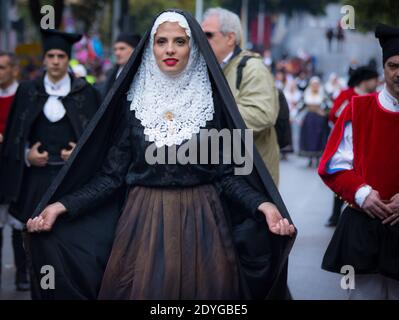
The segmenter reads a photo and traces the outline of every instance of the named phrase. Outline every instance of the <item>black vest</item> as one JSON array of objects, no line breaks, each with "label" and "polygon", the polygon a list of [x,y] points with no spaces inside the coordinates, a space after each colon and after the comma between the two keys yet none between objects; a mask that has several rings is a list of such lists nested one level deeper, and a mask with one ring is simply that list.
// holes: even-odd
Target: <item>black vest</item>
[{"label": "black vest", "polygon": [[60,155],[62,149],[69,149],[69,142],[76,142],[77,139],[71,124],[66,115],[60,120],[56,122],[50,122],[42,111],[33,124],[29,139],[31,146],[37,142],[41,142],[42,145],[38,148],[40,152],[47,151],[49,154],[49,163],[56,162],[63,162],[63,161]]}]

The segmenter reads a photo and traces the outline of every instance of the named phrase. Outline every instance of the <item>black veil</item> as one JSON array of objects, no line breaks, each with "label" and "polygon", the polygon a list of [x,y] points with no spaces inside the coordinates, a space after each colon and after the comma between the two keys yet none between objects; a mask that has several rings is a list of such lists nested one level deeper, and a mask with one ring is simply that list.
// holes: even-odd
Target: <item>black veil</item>
[{"label": "black veil", "polygon": [[[99,109],[87,127],[70,158],[41,200],[33,215],[37,216],[46,206],[85,184],[100,168],[109,148],[113,142],[112,138],[118,130],[118,124],[123,113],[121,111],[122,99],[126,99],[126,94],[141,62],[144,49],[150,35],[151,28],[149,28],[121,73],[106,96]],[[237,223],[233,221],[232,231],[241,264],[242,285],[247,298],[258,299],[270,298],[275,299],[282,299],[287,298],[288,291],[286,287],[288,256],[296,237],[278,236],[271,234],[264,219],[249,218]],[[227,82],[209,44],[200,26],[190,14],[177,9],[167,11],[174,11],[183,15],[189,24],[192,34],[206,62],[211,80],[223,107],[221,112],[228,127],[242,129],[247,128],[239,112]],[[277,207],[284,218],[292,222],[288,212],[274,183],[259,154],[254,147],[253,157],[254,169],[250,175],[245,177],[253,187],[267,195]],[[94,215],[112,220],[108,228],[112,228],[120,212],[122,197],[115,196],[109,201],[120,202],[116,205],[109,203],[93,212],[83,214],[71,228],[80,224],[91,224],[89,216]],[[226,211],[232,211],[227,199],[223,199],[224,206]],[[110,230],[106,229],[98,232],[97,237],[106,232],[113,234]],[[52,232],[58,232],[55,227]],[[120,195],[125,191],[121,190]]]}]

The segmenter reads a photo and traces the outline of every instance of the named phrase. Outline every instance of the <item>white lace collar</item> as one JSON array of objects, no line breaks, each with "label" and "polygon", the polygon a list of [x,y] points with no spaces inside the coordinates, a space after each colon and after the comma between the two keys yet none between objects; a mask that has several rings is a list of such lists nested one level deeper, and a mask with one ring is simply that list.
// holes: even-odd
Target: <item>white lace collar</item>
[{"label": "white lace collar", "polygon": [[[144,128],[144,133],[149,141],[154,142],[157,147],[179,145],[185,140],[191,139],[194,134],[199,133],[200,128],[206,126],[206,122],[213,119],[214,108],[211,85],[205,60],[191,36],[191,31],[184,16],[175,12],[167,12],[162,14],[157,18],[151,31],[150,40],[145,47],[141,63],[128,92],[128,100],[131,101],[130,110],[135,110],[135,115],[140,121]],[[171,76],[164,74],[157,65],[153,52],[154,36],[159,25],[166,21],[177,22],[183,27],[190,38],[190,54],[187,66],[179,75]]]}]

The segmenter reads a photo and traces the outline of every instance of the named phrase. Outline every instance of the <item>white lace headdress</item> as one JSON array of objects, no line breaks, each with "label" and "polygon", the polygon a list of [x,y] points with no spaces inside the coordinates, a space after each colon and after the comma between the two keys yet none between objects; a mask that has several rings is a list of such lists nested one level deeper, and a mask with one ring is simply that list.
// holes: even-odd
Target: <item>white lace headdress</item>
[{"label": "white lace headdress", "polygon": [[[206,126],[206,121],[213,120],[214,106],[212,96],[212,90],[205,60],[192,38],[191,31],[185,17],[175,12],[165,12],[157,18],[152,28],[149,41],[144,50],[142,61],[132,83],[128,93],[128,100],[131,101],[130,110],[134,110],[144,129],[144,133],[150,141],[155,143],[156,147],[179,145],[185,140],[192,138],[193,134],[199,133],[200,128]],[[159,26],[165,22],[177,22],[183,28],[190,39],[189,42],[190,52],[187,66],[180,74],[171,76],[163,73],[157,65],[153,51],[154,37]]]}]

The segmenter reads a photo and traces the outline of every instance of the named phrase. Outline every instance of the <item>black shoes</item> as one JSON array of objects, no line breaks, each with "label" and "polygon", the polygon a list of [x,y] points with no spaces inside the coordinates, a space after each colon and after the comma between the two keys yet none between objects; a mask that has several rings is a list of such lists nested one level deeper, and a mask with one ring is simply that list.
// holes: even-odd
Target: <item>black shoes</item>
[{"label": "black shoes", "polygon": [[15,282],[16,290],[19,291],[29,291],[30,289],[30,283],[29,279],[28,274],[25,270],[25,268],[23,269],[17,269],[16,274]]},{"label": "black shoes", "polygon": [[337,221],[328,220],[326,224],[324,225],[327,227],[336,227],[337,225]]}]

